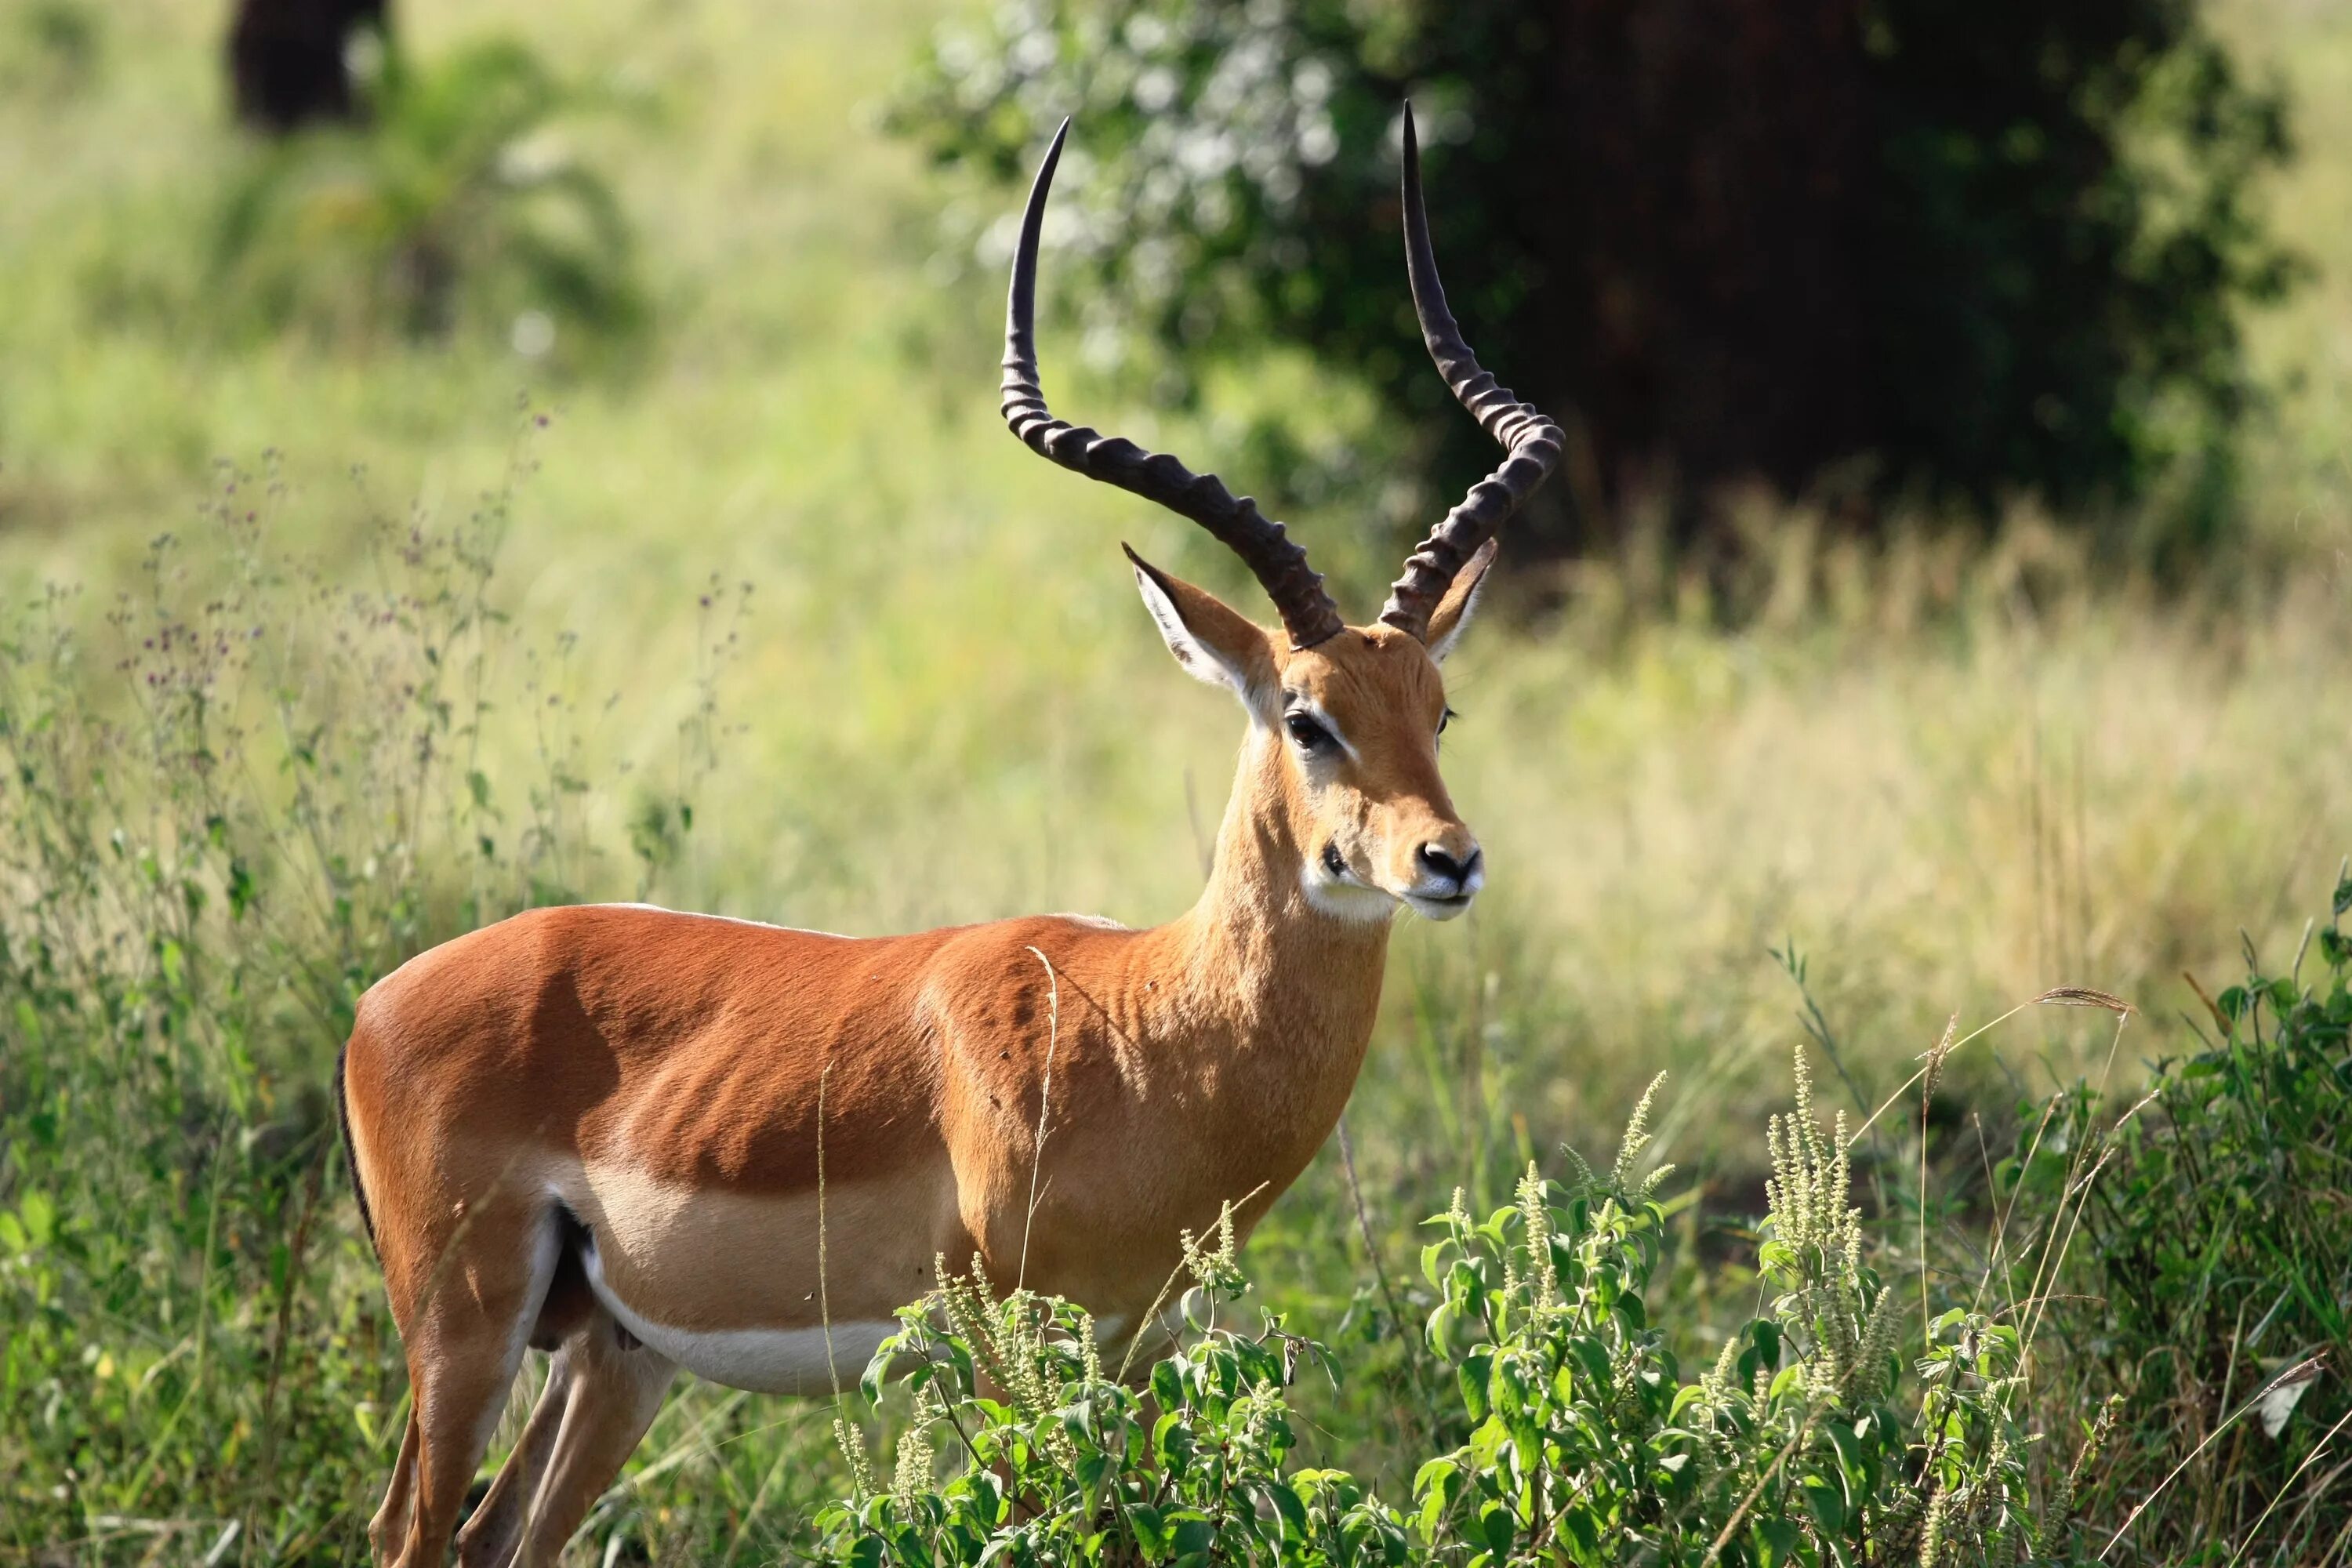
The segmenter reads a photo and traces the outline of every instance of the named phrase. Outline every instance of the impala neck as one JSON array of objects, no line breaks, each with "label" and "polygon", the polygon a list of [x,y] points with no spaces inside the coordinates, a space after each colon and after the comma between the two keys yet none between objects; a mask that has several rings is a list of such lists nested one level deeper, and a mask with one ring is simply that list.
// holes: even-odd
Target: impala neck
[{"label": "impala neck", "polygon": [[1177,991],[1204,1011],[1231,1019],[1230,1046],[1253,1056],[1260,1047],[1301,1067],[1346,1068],[1339,1097],[1343,1101],[1370,1031],[1381,991],[1391,919],[1349,920],[1317,909],[1307,898],[1300,875],[1307,847],[1296,836],[1279,737],[1254,726],[1244,744],[1232,796],[1221,825],[1213,866],[1199,902],[1178,923],[1188,961]]}]

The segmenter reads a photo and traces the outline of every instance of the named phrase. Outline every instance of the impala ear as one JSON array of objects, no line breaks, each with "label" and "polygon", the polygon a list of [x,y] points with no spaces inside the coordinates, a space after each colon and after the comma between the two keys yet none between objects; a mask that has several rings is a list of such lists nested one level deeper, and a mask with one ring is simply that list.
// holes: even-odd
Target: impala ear
[{"label": "impala ear", "polygon": [[1139,590],[1167,646],[1181,668],[1203,682],[1230,688],[1254,712],[1263,707],[1278,680],[1266,633],[1204,590],[1159,570],[1122,545],[1134,569]]},{"label": "impala ear", "polygon": [[1499,540],[1490,537],[1464,563],[1431,616],[1424,641],[1432,660],[1442,665],[1454,647],[1474,615],[1488,571],[1499,549]]}]

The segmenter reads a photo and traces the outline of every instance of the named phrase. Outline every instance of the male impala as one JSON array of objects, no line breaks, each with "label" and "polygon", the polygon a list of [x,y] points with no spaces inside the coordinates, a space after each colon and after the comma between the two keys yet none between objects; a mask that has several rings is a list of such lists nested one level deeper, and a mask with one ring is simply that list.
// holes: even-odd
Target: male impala
[{"label": "male impala", "polygon": [[[1409,114],[1402,177],[1409,280],[1428,348],[1454,392],[1508,453],[1412,554],[1377,623],[1349,628],[1285,531],[1210,476],[1050,416],[1038,385],[1032,327],[1039,230],[1066,125],[1030,193],[1010,289],[1002,410],[1014,434],[1045,458],[1188,516],[1239,553],[1270,595],[1285,631],[1271,635],[1203,591],[1129,556],[1145,605],[1181,666],[1239,696],[1250,721],[1207,886],[1192,910],[1150,931],[1055,915],[865,941],[635,906],[541,909],[449,942],[413,960],[366,994],[338,1077],[355,1179],[407,1352],[414,1409],[372,1538],[378,1562],[438,1565],[527,1345],[554,1352],[545,1393],[458,1543],[465,1563],[550,1563],[647,1428],[679,1367],[737,1388],[794,1393],[830,1389],[835,1364],[853,1378],[941,1256],[1090,1304],[1108,1333],[1138,1327],[1177,1259],[1179,1230],[1208,1225],[1229,1199],[1245,1227],[1294,1180],[1336,1123],[1360,1067],[1380,994],[1390,919],[1399,903],[1437,921],[1465,911],[1485,879],[1481,851],[1440,779],[1437,740],[1447,712],[1438,666],[1468,618],[1502,523],[1556,463],[1560,431],[1481,371],[1445,306],[1430,248]],[[819,1280],[819,1160],[829,1258]]]}]

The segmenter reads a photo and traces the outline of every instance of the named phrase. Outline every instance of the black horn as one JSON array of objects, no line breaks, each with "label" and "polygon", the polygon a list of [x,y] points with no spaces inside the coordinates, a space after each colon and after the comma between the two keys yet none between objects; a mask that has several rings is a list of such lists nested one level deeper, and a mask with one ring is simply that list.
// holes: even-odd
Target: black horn
[{"label": "black horn", "polygon": [[1047,195],[1069,126],[1065,120],[1039,168],[1024,216],[1009,294],[1001,413],[1014,435],[1034,450],[1087,477],[1120,487],[1192,520],[1234,551],[1250,568],[1276,605],[1294,648],[1310,647],[1344,629],[1341,618],[1301,546],[1287,538],[1282,523],[1264,518],[1250,497],[1235,498],[1213,474],[1194,475],[1171,455],[1151,453],[1125,439],[1057,419],[1050,412],[1039,385],[1034,324],[1037,252]]},{"label": "black horn", "polygon": [[1431,616],[1461,567],[1545,479],[1558,462],[1564,438],[1559,427],[1531,405],[1521,402],[1479,365],[1446,304],[1434,260],[1422,194],[1416,131],[1409,103],[1402,122],[1402,198],[1409,282],[1427,350],[1457,399],[1507,451],[1502,465],[1471,489],[1411,554],[1379,618],[1381,622],[1425,638]]}]

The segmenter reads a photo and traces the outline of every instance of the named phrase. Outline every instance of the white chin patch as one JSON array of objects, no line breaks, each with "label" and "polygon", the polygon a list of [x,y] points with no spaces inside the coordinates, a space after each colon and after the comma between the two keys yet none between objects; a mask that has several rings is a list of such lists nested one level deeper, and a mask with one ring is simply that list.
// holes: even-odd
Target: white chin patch
[{"label": "white chin patch", "polygon": [[1384,891],[1334,878],[1311,864],[1302,874],[1302,886],[1310,905],[1323,914],[1356,922],[1368,923],[1391,919],[1397,907],[1397,899]]}]

